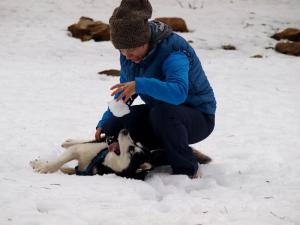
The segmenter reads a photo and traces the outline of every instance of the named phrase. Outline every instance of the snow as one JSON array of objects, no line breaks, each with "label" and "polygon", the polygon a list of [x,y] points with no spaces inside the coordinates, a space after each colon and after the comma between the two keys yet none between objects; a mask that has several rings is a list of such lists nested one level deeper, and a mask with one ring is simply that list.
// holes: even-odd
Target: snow
[{"label": "snow", "polygon": [[[299,178],[300,142],[300,103],[299,99],[300,63],[299,58],[280,54],[265,48],[275,46],[276,41],[268,37],[277,31],[290,27],[299,28],[300,1],[296,0],[209,0],[177,0],[151,1],[154,10],[152,18],[163,16],[179,16],[184,18],[192,32],[181,35],[193,43],[216,94],[218,105],[215,130],[211,136],[195,146],[213,158],[213,163],[202,167],[204,178],[194,180],[182,175],[169,175],[164,169],[154,171],[145,182],[117,177],[113,175],[86,177],[68,176],[58,172],[44,175],[33,172],[28,162],[38,156],[50,160],[62,152],[60,145],[66,138],[93,138],[96,125],[111,98],[109,88],[118,82],[117,78],[96,74],[101,70],[119,68],[118,53],[109,42],[82,42],[67,35],[66,28],[84,15],[106,22],[119,1],[115,0],[66,0],[62,1],[48,0],[0,0],[1,23],[0,44],[0,145],[0,225],[50,225],[57,224],[80,225],[151,224],[190,225],[293,225],[300,225],[300,182]],[[226,44],[237,46],[237,51],[225,51],[220,48]],[[260,53],[264,58],[249,58]]]}]

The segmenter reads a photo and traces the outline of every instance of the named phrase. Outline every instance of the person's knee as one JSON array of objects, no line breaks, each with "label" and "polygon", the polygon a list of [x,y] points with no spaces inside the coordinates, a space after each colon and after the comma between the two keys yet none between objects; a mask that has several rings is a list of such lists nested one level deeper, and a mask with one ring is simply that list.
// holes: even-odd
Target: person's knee
[{"label": "person's knee", "polygon": [[170,122],[176,118],[177,110],[178,107],[174,105],[172,105],[165,103],[161,103],[163,104],[159,104],[153,107],[150,112],[150,121],[154,130],[159,130],[163,129],[163,127],[168,125]]}]

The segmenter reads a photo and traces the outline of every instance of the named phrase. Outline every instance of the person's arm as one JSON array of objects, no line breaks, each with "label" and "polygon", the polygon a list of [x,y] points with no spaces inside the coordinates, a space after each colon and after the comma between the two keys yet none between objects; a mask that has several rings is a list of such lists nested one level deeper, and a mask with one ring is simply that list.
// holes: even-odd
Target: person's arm
[{"label": "person's arm", "polygon": [[[97,128],[102,128],[108,119],[113,115],[109,109],[108,107],[107,110],[103,113],[102,117],[98,123],[96,127]],[[121,71],[120,74],[120,83],[122,83],[126,82],[125,74]],[[114,95],[114,99],[117,99],[120,94],[121,93],[116,93],[118,94]]]},{"label": "person's arm", "polygon": [[162,70],[166,77],[165,81],[161,81],[157,79],[153,78],[148,78],[138,77],[135,79],[136,83],[136,93],[148,95],[158,100],[171,104],[177,105],[181,104],[186,100],[188,93],[188,83],[189,61],[187,57],[184,53],[180,52],[174,52],[166,59],[162,66]]},{"label": "person's arm", "polygon": [[[107,109],[103,114],[101,118],[96,127],[95,139],[99,141],[101,138],[102,129],[105,124],[108,120],[113,115],[109,108],[107,108]],[[126,82],[125,74],[124,74],[121,69],[120,76],[120,83],[122,83]],[[114,96],[114,99],[119,98],[117,97],[121,94],[119,93]]]}]

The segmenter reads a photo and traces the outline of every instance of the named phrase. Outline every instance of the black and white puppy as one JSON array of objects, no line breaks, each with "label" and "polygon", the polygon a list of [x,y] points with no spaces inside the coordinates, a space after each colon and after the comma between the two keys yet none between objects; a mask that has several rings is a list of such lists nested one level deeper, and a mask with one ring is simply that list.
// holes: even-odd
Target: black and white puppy
[{"label": "black and white puppy", "polygon": [[[61,146],[67,150],[56,159],[50,162],[37,159],[30,162],[31,167],[37,172],[42,173],[52,173],[60,170],[64,173],[69,174],[86,175],[90,175],[114,173],[120,176],[129,178],[142,179],[142,181],[163,154],[163,149],[153,150],[148,150],[139,143],[135,143],[130,136],[128,130],[124,129],[119,132],[117,140],[109,144],[107,144],[106,138],[103,137],[100,142],[94,141],[89,141],[70,139],[66,140]],[[210,163],[211,158],[192,148],[193,153],[199,163],[203,164]],[[74,168],[63,167],[63,165],[73,160],[78,160],[78,166]]]},{"label": "black and white puppy", "polygon": [[[35,171],[41,173],[52,173],[60,170],[65,173],[72,174],[87,175],[114,173],[121,176],[132,178],[142,179],[145,174],[141,175],[143,171],[148,171],[151,169],[151,165],[147,161],[147,156],[141,144],[139,143],[134,143],[129,134],[128,130],[124,129],[119,132],[117,141],[109,145],[106,142],[104,137],[101,142],[67,139],[61,146],[67,150],[55,160],[50,162],[37,159],[30,162],[30,164]],[[77,160],[79,165],[75,168],[70,168],[62,167],[63,165],[73,160]],[[97,155],[103,151],[107,151],[99,161],[94,163],[91,169],[91,164]],[[86,174],[81,174],[89,168],[91,172]]]}]

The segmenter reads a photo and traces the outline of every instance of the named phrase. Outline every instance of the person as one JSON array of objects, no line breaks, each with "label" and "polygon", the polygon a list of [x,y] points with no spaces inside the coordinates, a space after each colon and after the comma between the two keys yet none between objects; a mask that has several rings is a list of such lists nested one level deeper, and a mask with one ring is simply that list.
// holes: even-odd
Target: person
[{"label": "person", "polygon": [[[111,136],[117,136],[120,130],[124,128],[128,129],[133,140],[141,143],[151,149],[163,148],[165,152],[165,163],[170,165],[174,174],[184,174],[195,179],[199,174],[198,163],[192,152],[190,145],[201,141],[210,135],[214,128],[215,118],[216,102],[213,91],[194,50],[185,39],[173,32],[169,26],[158,21],[149,21],[152,14],[152,6],[148,0],[122,0],[119,7],[115,9],[109,21],[111,38],[113,46],[120,51],[120,61],[121,67],[119,83],[111,87],[112,95],[117,101],[121,100],[130,105],[130,113],[122,117],[115,117],[109,109],[104,113],[96,128],[95,139],[99,140],[102,133]],[[145,104],[131,105],[136,96],[140,96]]]}]

